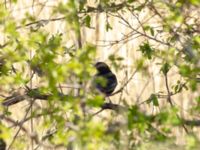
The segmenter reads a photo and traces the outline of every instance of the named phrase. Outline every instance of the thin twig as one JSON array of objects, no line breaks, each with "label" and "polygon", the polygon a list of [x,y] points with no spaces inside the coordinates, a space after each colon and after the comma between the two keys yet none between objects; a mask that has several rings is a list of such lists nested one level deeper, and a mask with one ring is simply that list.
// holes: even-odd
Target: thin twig
[{"label": "thin twig", "polygon": [[[174,106],[172,102],[170,89],[169,91],[168,79],[167,74],[168,73],[164,74],[165,79],[165,83],[168,95],[167,93],[168,96],[167,97],[168,102],[169,102],[171,107],[175,107]],[[182,126],[186,133],[189,133],[187,128],[186,127],[184,123],[183,122]],[[177,114],[176,113],[177,118],[182,121],[181,117]]]},{"label": "thin twig", "polygon": [[[16,139],[18,135],[22,128],[22,125],[24,124],[20,124],[19,128],[13,138],[10,144],[11,145],[9,145],[7,150],[10,150]],[[32,101],[31,102],[29,108],[27,110],[26,114],[24,115],[24,119],[26,119],[28,115],[28,114],[30,111],[32,106],[35,101],[35,99]]]},{"label": "thin twig", "polygon": [[123,92],[123,90],[128,84],[132,79],[137,72],[138,70],[137,68],[132,74],[128,80],[124,83],[120,89],[108,96],[112,96],[117,94],[121,92],[122,90]]}]

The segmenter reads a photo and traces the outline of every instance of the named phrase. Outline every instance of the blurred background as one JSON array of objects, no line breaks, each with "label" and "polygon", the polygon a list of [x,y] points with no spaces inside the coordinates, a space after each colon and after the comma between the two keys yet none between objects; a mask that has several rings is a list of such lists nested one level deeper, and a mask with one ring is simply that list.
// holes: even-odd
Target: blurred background
[{"label": "blurred background", "polygon": [[[199,0],[190,0],[186,1],[176,0],[153,1],[145,0],[138,1],[130,0],[121,0],[117,1],[107,0],[34,0],[30,1],[20,0],[0,0],[0,63],[1,73],[0,86],[1,102],[21,98],[26,100],[12,105],[1,106],[1,138],[7,142],[7,149],[78,149],[125,149],[159,149],[163,150],[172,149],[199,149],[199,119],[200,89],[199,85],[200,79],[200,17]],[[101,93],[96,95],[91,86],[91,79],[95,72],[93,64],[99,61],[106,62],[117,77],[118,84],[113,95],[106,99]],[[109,99],[118,106],[122,106],[128,110],[124,113],[110,108],[106,109],[94,116],[91,115],[101,109],[103,103],[108,103]],[[40,94],[45,94],[49,101],[37,100]],[[67,103],[61,95],[67,95]]]}]

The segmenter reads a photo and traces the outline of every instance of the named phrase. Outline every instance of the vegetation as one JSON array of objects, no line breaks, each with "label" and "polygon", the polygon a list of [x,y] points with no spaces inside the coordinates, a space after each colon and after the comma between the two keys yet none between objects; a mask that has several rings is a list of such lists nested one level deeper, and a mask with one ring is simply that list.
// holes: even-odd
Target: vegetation
[{"label": "vegetation", "polygon": [[[0,146],[7,144],[7,149],[77,149],[96,150],[116,149],[123,150],[142,149],[199,149],[200,106],[200,17],[200,0],[118,0],[98,0],[94,1],[84,0],[50,1],[31,1],[27,8],[21,8],[23,0],[0,1],[0,95],[1,109],[0,136]],[[94,64],[103,54],[107,53],[107,62],[118,78],[119,83],[114,93],[109,98],[98,92],[90,85],[95,72]],[[144,89],[138,88],[142,82],[134,82],[137,75],[148,82],[141,85]],[[150,80],[154,80],[154,86],[144,94]],[[98,39],[103,30],[107,35],[106,39]],[[115,48],[119,48],[125,55],[112,51]],[[179,144],[180,134],[183,141]],[[120,38],[114,35],[120,33]],[[103,48],[108,50],[102,52]],[[140,94],[136,95],[137,90]],[[129,48],[125,49],[128,44]]]}]

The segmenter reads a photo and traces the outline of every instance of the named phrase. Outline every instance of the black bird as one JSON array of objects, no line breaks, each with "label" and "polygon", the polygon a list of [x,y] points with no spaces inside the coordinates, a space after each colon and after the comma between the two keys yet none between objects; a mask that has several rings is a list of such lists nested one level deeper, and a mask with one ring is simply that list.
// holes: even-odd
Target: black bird
[{"label": "black bird", "polygon": [[107,64],[103,62],[97,62],[95,65],[95,67],[97,71],[97,73],[94,78],[94,84],[95,86],[99,91],[107,96],[111,95],[115,89],[117,85],[117,80],[116,75],[112,72]]}]

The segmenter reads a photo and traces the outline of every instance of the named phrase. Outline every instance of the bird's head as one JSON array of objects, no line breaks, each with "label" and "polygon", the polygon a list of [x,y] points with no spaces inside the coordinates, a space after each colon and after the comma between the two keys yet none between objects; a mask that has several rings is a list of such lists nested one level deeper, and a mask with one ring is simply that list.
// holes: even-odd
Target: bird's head
[{"label": "bird's head", "polygon": [[102,62],[97,62],[95,65],[95,67],[99,73],[106,73],[111,72],[110,68],[109,67],[106,63]]}]

